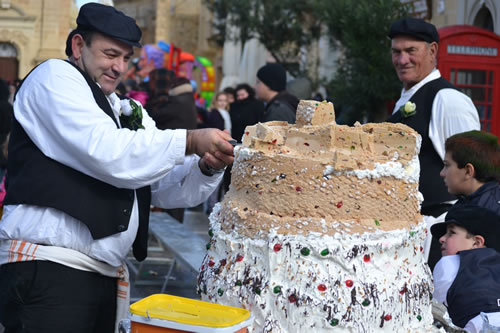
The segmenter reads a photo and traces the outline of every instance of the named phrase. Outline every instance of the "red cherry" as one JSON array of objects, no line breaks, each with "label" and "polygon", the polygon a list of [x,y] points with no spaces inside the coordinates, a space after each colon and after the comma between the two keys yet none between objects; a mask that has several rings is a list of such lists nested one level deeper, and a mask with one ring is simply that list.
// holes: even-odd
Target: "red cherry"
[{"label": "red cherry", "polygon": [[400,290],[400,294],[403,295],[407,292],[407,288],[406,287],[402,287],[404,288]]},{"label": "red cherry", "polygon": [[366,254],[366,256],[365,254],[363,258],[364,262],[368,263],[369,261],[370,263],[371,258],[369,254]]},{"label": "red cherry", "polygon": [[391,320],[392,318],[393,317],[389,314],[388,314],[384,316],[384,320],[387,321]]},{"label": "red cherry", "polygon": [[278,243],[274,245],[273,249],[275,252],[279,252],[282,248],[282,245]]},{"label": "red cherry", "polygon": [[243,260],[243,256],[239,254],[238,254],[236,258],[237,263],[238,262],[241,262]]},{"label": "red cherry", "polygon": [[208,264],[209,267],[213,267],[215,264],[215,262],[211,260],[210,260]]},{"label": "red cherry", "polygon": [[337,208],[341,208],[343,206],[343,202],[341,201],[339,201],[336,205]]},{"label": "red cherry", "polygon": [[317,288],[318,288],[318,290],[323,292],[327,290],[327,288],[325,284],[319,284]]},{"label": "red cherry", "polygon": [[353,286],[353,281],[351,280],[346,280],[345,282],[346,286],[350,288],[351,287]]},{"label": "red cherry", "polygon": [[290,295],[288,298],[290,303],[295,303],[297,301],[297,297],[294,295]]},{"label": "red cherry", "polygon": [[299,186],[295,186],[297,187],[295,188],[297,192],[301,192],[302,190],[303,189]]}]

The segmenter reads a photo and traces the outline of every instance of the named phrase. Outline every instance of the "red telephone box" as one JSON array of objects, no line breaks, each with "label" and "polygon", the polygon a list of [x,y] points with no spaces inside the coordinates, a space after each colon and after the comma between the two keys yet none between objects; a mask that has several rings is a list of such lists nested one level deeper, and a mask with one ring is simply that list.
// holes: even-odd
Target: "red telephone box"
[{"label": "red telephone box", "polygon": [[500,137],[500,58],[499,54],[500,46],[500,36],[487,30],[472,26],[461,25],[444,27],[438,30],[440,38],[438,57],[438,67],[443,77],[460,89],[472,99],[478,111],[481,124],[481,129],[494,134]]}]

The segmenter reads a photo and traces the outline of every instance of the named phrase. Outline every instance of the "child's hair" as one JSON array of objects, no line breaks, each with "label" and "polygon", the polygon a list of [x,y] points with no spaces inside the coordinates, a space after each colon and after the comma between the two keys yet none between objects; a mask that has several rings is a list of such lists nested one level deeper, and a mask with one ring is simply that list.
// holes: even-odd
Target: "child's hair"
[{"label": "child's hair", "polygon": [[453,135],[446,140],[445,145],[446,152],[451,154],[452,159],[456,162],[459,168],[464,168],[467,163],[473,164],[475,171],[474,178],[481,182],[500,181],[500,148],[498,143],[498,139],[495,135],[481,131],[474,130]]}]

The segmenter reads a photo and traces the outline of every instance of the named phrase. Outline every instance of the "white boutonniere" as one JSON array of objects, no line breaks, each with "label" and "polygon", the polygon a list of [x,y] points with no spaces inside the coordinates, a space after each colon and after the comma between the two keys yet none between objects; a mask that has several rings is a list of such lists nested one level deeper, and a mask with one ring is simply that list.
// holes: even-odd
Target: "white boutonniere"
[{"label": "white boutonniere", "polygon": [[403,118],[407,118],[416,114],[416,104],[409,101],[400,107],[400,112]]},{"label": "white boutonniere", "polygon": [[141,105],[136,103],[133,99],[125,99],[120,101],[121,113],[120,118],[126,117],[125,121],[127,121],[131,128],[135,130],[139,128],[144,129],[144,127],[142,124],[143,113]]}]

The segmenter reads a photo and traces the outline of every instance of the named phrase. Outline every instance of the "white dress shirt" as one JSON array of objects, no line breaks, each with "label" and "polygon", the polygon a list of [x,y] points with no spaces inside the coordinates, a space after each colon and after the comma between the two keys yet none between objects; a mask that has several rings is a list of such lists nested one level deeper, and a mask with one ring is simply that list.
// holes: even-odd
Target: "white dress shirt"
[{"label": "white dress shirt", "polygon": [[[480,130],[480,125],[478,113],[472,101],[469,97],[455,89],[446,88],[440,90],[436,95],[433,102],[430,122],[429,127],[429,136],[437,153],[443,160],[445,153],[445,142],[447,138],[455,134],[472,130]],[[404,105],[422,86],[431,81],[440,78],[441,75],[438,69],[434,69],[430,74],[417,84],[407,90],[403,88],[400,99],[396,103],[393,114],[399,111],[400,107]]]},{"label": "white dress shirt", "polygon": [[[117,129],[115,122],[99,108],[85,79],[72,65],[64,61],[53,59],[41,64],[28,76],[17,96],[14,105],[14,116],[34,143],[46,156],[83,173],[119,188],[136,189],[148,185],[152,185],[152,204],[167,208],[187,207],[199,204],[211,194],[222,178],[222,174],[211,177],[204,176],[198,168],[198,156],[185,156],[186,130],[158,130],[147,112],[143,112],[143,129],[133,131],[126,129]],[[119,266],[127,254],[136,236],[138,225],[138,206],[135,198],[128,230],[97,240],[93,239],[87,226],[74,218],[56,209],[26,205],[6,205],[0,225],[0,264],[5,263],[7,254],[1,250],[2,244],[11,240],[24,240],[34,243],[58,246],[73,249],[114,266]],[[119,98],[113,93],[108,98],[116,118],[120,113]]]}]

